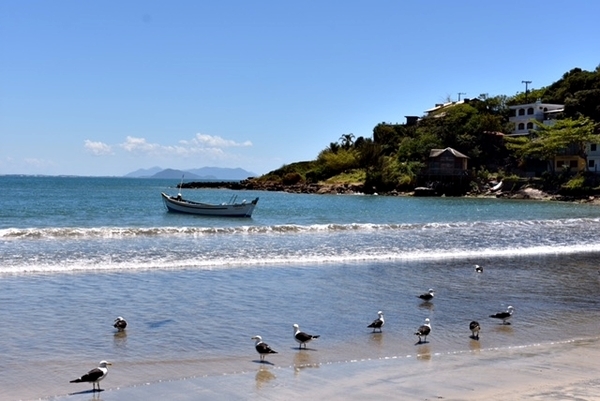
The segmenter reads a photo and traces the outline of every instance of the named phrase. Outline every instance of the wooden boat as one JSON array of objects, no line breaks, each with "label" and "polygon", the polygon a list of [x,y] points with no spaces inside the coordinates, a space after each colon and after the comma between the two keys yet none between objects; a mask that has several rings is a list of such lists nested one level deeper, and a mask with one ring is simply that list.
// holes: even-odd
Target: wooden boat
[{"label": "wooden boat", "polygon": [[503,181],[501,181],[498,183],[489,190],[493,192],[500,190],[503,186]]},{"label": "wooden boat", "polygon": [[161,193],[164,204],[169,212],[174,212],[208,216],[243,217],[251,217],[254,209],[259,199],[258,197],[250,202],[245,200],[240,203],[235,203],[237,196],[233,197],[229,203],[217,204],[210,204],[183,199],[179,193],[177,196],[170,196],[164,193]]}]

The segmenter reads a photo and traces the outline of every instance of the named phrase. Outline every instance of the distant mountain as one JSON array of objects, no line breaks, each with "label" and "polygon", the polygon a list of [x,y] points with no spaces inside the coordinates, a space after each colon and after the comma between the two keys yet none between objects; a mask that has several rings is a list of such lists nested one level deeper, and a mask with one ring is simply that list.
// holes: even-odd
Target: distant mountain
[{"label": "distant mountain", "polygon": [[148,169],[139,169],[124,176],[124,177],[135,178],[151,178],[174,179],[181,179],[183,175],[186,180],[190,179],[207,180],[242,180],[256,175],[255,173],[239,168],[230,168],[208,167],[187,170],[169,169],[163,169],[159,167],[155,167]]},{"label": "distant mountain", "polygon": [[172,179],[181,179],[183,176],[186,180],[189,179],[200,179],[204,178],[199,176],[191,173],[179,170],[173,169],[165,169],[153,175],[149,178]]},{"label": "distant mountain", "polygon": [[197,175],[203,178],[214,177],[214,179],[235,180],[241,180],[258,175],[240,168],[229,168],[207,167],[202,168],[186,170],[189,172]]},{"label": "distant mountain", "polygon": [[163,170],[163,168],[159,167],[151,167],[153,168],[145,169],[139,169],[135,171],[129,173],[124,176],[124,177],[131,178],[141,178],[150,177],[159,172]]}]

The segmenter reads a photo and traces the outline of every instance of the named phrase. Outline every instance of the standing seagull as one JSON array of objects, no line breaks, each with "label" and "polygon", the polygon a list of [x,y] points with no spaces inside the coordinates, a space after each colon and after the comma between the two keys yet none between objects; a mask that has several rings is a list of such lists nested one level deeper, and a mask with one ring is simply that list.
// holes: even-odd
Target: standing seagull
[{"label": "standing seagull", "polygon": [[475,264],[475,272],[480,273],[484,272],[483,271],[483,267],[477,264]]},{"label": "standing seagull", "polygon": [[122,317],[120,316],[115,319],[113,327],[117,328],[119,332],[120,331],[123,331],[127,326],[127,321]]},{"label": "standing seagull", "polygon": [[495,314],[488,316],[492,318],[500,319],[502,320],[502,324],[510,324],[510,323],[506,321],[511,318],[513,313],[514,309],[512,306],[508,306],[507,310],[504,312],[499,312]]},{"label": "standing seagull", "polygon": [[320,337],[320,335],[313,335],[300,331],[298,323],[293,325],[294,331],[294,336],[295,340],[299,343],[299,349],[301,349],[303,344],[305,349],[306,349],[306,344],[314,339],[316,339]]},{"label": "standing seagull", "polygon": [[471,338],[478,340],[479,340],[479,333],[481,329],[480,324],[476,321],[471,321],[469,325],[469,329],[471,330],[472,334]]},{"label": "standing seagull", "polygon": [[102,391],[99,386],[99,382],[105,378],[108,374],[108,370],[107,365],[112,365],[112,364],[104,360],[100,362],[98,367],[91,370],[86,374],[76,379],[70,381],[70,383],[91,382],[93,385],[93,391],[96,391],[96,384],[97,386],[97,391]]},{"label": "standing seagull", "polygon": [[430,301],[433,299],[434,295],[434,291],[433,289],[429,289],[428,292],[420,295],[417,297],[425,301]]},{"label": "standing seagull", "polygon": [[[428,335],[429,335],[431,331],[431,327],[430,320],[429,318],[426,318],[424,324],[420,326],[414,334],[418,336],[419,338],[419,344],[423,342],[427,342],[426,339]],[[422,342],[422,337],[424,337],[423,341]]]},{"label": "standing seagull", "polygon": [[378,318],[374,320],[371,324],[366,327],[371,328],[373,328],[373,332],[374,332],[379,329],[379,332],[382,332],[382,328],[385,322],[384,319],[383,313],[382,311],[378,311]]},{"label": "standing seagull", "polygon": [[259,353],[260,357],[260,361],[263,362],[266,355],[269,354],[276,354],[277,352],[272,349],[269,345],[262,341],[262,337],[258,335],[251,338],[256,341],[255,344],[256,351]]}]

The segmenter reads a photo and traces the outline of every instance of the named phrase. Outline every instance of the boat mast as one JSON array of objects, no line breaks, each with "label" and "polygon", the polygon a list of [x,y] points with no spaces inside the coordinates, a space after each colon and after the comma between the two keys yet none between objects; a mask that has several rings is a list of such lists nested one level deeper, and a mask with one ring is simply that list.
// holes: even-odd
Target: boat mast
[{"label": "boat mast", "polygon": [[182,174],[181,182],[180,182],[178,194],[178,198],[182,199],[182,195],[181,193],[184,176],[184,174]]}]

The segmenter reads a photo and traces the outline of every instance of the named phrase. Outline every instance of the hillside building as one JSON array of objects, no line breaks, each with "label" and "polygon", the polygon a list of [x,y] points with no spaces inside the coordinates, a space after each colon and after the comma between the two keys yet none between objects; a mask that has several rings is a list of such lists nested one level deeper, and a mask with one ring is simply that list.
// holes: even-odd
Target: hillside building
[{"label": "hillside building", "polygon": [[535,103],[533,103],[510,106],[511,114],[508,121],[514,124],[514,129],[508,136],[516,136],[529,135],[530,130],[534,129],[534,124],[532,120],[536,120],[542,123],[551,125],[564,110],[564,105],[558,104],[542,103],[539,98]]}]

